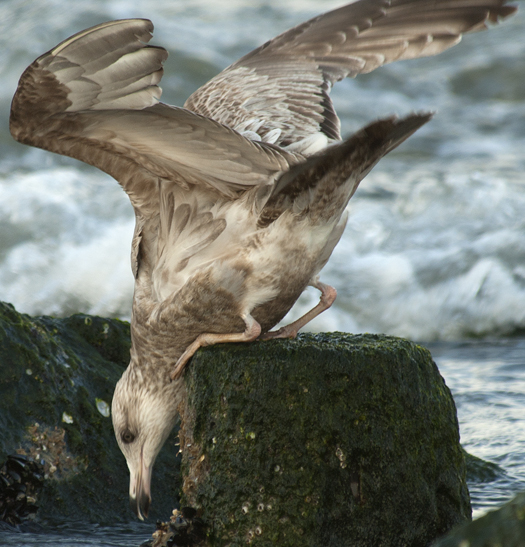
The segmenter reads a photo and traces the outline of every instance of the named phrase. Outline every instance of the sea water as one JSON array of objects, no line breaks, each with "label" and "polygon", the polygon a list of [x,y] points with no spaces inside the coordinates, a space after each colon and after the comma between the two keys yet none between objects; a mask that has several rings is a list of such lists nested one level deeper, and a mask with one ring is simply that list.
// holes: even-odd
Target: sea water
[{"label": "sea water", "polygon": [[[466,36],[461,44],[436,57],[397,63],[337,84],[331,94],[345,135],[380,117],[417,111],[434,111],[434,119],[375,167],[350,202],[348,226],[321,278],[339,290],[335,306],[312,323],[311,330],[388,333],[427,343],[457,401],[463,446],[471,453],[499,464],[507,474],[490,484],[471,484],[475,514],[479,515],[524,489],[525,386],[525,120],[525,2],[519,0],[520,13],[489,31]],[[25,313],[63,315],[78,312],[129,318],[133,286],[129,258],[134,219],[129,200],[113,179],[81,163],[15,143],[8,133],[9,105],[22,71],[38,56],[77,31],[106,20],[146,16],[156,24],[152,43],[170,50],[162,82],[164,102],[180,106],[192,92],[231,62],[281,31],[345,2],[310,0],[152,0],[143,3],[119,0],[41,0],[37,1],[3,0],[0,6],[0,297]],[[318,293],[309,288],[289,316],[297,317],[317,301]],[[105,545],[131,544],[111,537]]]}]

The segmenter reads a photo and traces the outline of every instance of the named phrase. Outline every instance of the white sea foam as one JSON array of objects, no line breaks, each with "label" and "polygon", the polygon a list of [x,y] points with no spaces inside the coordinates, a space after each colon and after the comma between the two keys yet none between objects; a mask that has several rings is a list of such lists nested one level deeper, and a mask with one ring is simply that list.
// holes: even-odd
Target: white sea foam
[{"label": "white sea foam", "polygon": [[111,179],[95,172],[89,174],[74,168],[53,168],[29,173],[15,173],[0,185],[0,215],[3,225],[2,258],[0,262],[0,284],[2,291],[2,299],[14,303],[20,311],[35,314],[42,313],[62,315],[79,311],[104,315],[117,315],[129,317],[133,283],[129,259],[129,250],[133,229],[133,216],[125,195]]}]

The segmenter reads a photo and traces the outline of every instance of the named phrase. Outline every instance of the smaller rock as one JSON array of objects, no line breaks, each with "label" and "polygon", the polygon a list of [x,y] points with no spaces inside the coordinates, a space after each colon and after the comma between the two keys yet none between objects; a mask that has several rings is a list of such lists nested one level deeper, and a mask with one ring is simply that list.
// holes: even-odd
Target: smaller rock
[{"label": "smaller rock", "polygon": [[[11,454],[21,451],[44,465],[44,485],[40,493],[38,519],[87,521],[103,525],[136,519],[126,502],[128,495],[129,474],[122,454],[115,440],[110,414],[110,405],[115,385],[130,360],[130,325],[118,320],[78,314],[68,318],[38,317],[34,318],[19,313],[9,304],[0,302],[0,465]],[[173,449],[168,448],[176,439],[175,431],[157,460],[152,485],[155,501],[150,517],[154,519],[171,511],[178,487],[179,465]]]},{"label": "smaller rock", "polygon": [[498,546],[511,547],[523,547],[525,543],[525,492],[519,494],[512,500],[497,510],[493,511],[474,521],[457,527],[444,537],[433,543],[431,547],[494,547]]},{"label": "smaller rock", "polygon": [[504,477],[506,473],[504,469],[495,463],[481,459],[463,450],[467,471],[467,480],[470,484],[489,483]]}]

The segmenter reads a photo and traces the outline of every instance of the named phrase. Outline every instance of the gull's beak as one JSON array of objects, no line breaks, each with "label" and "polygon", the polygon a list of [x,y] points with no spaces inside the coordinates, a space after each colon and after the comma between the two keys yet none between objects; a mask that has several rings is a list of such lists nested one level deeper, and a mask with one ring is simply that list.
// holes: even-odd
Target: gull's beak
[{"label": "gull's beak", "polygon": [[130,469],[130,488],[129,492],[130,498],[130,504],[131,508],[138,518],[141,520],[148,516],[148,512],[151,501],[151,476],[152,466],[149,467],[144,464],[142,450],[138,469],[134,471]]}]

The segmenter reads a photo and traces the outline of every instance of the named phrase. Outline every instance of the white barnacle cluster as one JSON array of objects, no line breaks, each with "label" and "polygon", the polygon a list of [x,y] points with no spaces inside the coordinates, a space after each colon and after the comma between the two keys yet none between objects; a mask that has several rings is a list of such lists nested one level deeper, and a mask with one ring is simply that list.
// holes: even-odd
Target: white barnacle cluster
[{"label": "white barnacle cluster", "polygon": [[[271,511],[273,507],[274,498],[270,498],[267,502],[264,499],[265,488],[262,485],[259,490],[261,496],[259,496],[259,502],[255,506],[256,511],[259,513],[266,511]],[[263,534],[263,530],[262,525],[258,524],[254,527],[249,529],[246,535],[246,543],[252,543],[252,542],[256,536],[260,536]],[[245,515],[249,513],[252,507],[252,502],[248,500],[242,503],[241,512]]]},{"label": "white barnacle cluster", "polygon": [[257,526],[253,529],[248,530],[247,535],[247,543],[251,543],[255,536],[261,536],[263,533],[261,526]]}]

